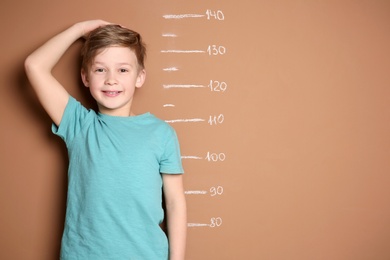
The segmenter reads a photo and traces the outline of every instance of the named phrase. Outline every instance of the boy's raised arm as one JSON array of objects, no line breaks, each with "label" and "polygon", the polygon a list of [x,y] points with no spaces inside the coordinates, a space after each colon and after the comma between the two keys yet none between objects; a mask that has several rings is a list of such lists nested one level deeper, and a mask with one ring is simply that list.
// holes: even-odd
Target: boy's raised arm
[{"label": "boy's raised arm", "polygon": [[69,98],[69,94],[64,88],[56,79],[52,74],[52,70],[67,49],[78,39],[97,27],[107,24],[107,22],[100,20],[93,20],[75,24],[52,38],[28,56],[25,62],[25,67],[28,78],[37,95],[40,102],[53,121],[58,126],[60,123]]}]

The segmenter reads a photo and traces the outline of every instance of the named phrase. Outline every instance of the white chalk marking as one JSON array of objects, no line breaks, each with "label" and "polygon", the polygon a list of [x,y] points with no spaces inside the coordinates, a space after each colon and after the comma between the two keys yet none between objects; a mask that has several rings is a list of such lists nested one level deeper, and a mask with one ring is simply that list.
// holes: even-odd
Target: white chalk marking
[{"label": "white chalk marking", "polygon": [[203,195],[207,194],[207,191],[197,190],[193,190],[195,191],[185,191],[184,193],[188,195]]},{"label": "white chalk marking", "polygon": [[178,71],[178,68],[174,67],[170,67],[168,68],[164,68],[163,71],[168,71],[169,72],[174,71]]},{"label": "white chalk marking", "polygon": [[172,88],[203,88],[207,87],[203,85],[185,84],[169,84],[167,85],[163,85],[163,87],[167,89]]},{"label": "white chalk marking", "polygon": [[171,104],[164,104],[163,107],[175,107],[175,105]]},{"label": "white chalk marking", "polygon": [[211,225],[209,224],[195,223],[188,223],[187,226],[190,227],[208,227]]},{"label": "white chalk marking", "polygon": [[206,120],[204,119],[194,118],[192,119],[181,119],[169,120],[165,120],[165,122],[170,123],[177,123],[186,122],[184,123],[189,122],[203,122]]},{"label": "white chalk marking", "polygon": [[192,159],[201,160],[204,158],[197,156],[181,156],[182,159]]},{"label": "white chalk marking", "polygon": [[168,19],[176,19],[193,18],[200,18],[205,17],[205,15],[197,14],[170,14],[166,15],[163,15],[163,18]]},{"label": "white chalk marking", "polygon": [[201,50],[161,50],[161,53],[205,53],[205,51]]},{"label": "white chalk marking", "polygon": [[163,32],[162,37],[173,37],[173,38],[177,37],[177,35],[172,33],[164,33]]}]

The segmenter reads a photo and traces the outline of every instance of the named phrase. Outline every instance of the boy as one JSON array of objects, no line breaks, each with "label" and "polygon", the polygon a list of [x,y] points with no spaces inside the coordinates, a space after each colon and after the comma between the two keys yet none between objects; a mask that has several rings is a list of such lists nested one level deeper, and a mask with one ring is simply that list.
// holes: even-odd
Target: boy
[{"label": "boy", "polygon": [[[145,48],[140,35],[128,29],[99,20],[93,20],[75,24],[51,39],[31,54],[25,61],[26,73],[41,103],[53,121],[52,131],[66,142],[69,156],[68,183],[68,194],[65,226],[61,246],[61,259],[103,260],[114,259],[156,260],[163,259],[184,259],[186,234],[186,208],[182,180],[182,170],[179,147],[175,132],[169,125],[150,114],[134,115],[131,108],[134,91],[144,84],[146,73],[144,67]],[[83,61],[81,74],[84,85],[88,87],[98,106],[98,113],[87,109],[74,99],[52,75],[51,70],[72,43],[83,36],[87,39],[82,50]],[[165,197],[167,215],[168,239],[160,227],[164,213],[162,207],[162,190]]]}]

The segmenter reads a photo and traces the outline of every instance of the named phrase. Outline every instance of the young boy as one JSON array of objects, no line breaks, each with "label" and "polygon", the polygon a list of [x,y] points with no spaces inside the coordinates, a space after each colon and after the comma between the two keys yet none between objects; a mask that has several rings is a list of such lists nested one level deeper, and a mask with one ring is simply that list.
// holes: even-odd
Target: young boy
[{"label": "young boy", "polygon": [[[186,234],[186,208],[182,180],[182,168],[179,147],[175,131],[169,125],[150,114],[134,115],[131,108],[134,91],[144,84],[146,73],[144,67],[145,47],[139,34],[128,29],[99,20],[93,20],[75,24],[51,39],[31,54],[25,61],[26,73],[41,103],[53,121],[52,131],[66,142],[69,156],[68,183],[68,195],[65,226],[61,246],[61,259],[103,260],[114,259],[156,260],[163,259],[184,259]],[[97,102],[99,111],[88,110],[67,93],[64,87],[53,77],[51,70],[71,44],[81,37],[87,38],[82,50],[83,61],[81,74],[84,85],[89,88],[93,97]],[[168,239],[159,225],[163,221],[162,194],[164,194],[167,214]]]}]

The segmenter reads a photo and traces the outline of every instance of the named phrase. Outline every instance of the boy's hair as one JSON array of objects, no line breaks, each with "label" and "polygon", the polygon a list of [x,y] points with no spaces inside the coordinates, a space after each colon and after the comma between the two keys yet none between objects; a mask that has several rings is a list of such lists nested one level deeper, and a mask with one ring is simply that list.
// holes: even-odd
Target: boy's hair
[{"label": "boy's hair", "polygon": [[108,47],[113,46],[127,47],[132,50],[135,54],[137,58],[139,69],[144,69],[144,60],[146,56],[146,47],[142,40],[141,35],[134,31],[127,28],[117,25],[110,24],[98,28],[92,31],[87,35],[86,40],[81,51],[82,61],[82,68],[86,73],[92,64],[94,58],[104,49]]}]

